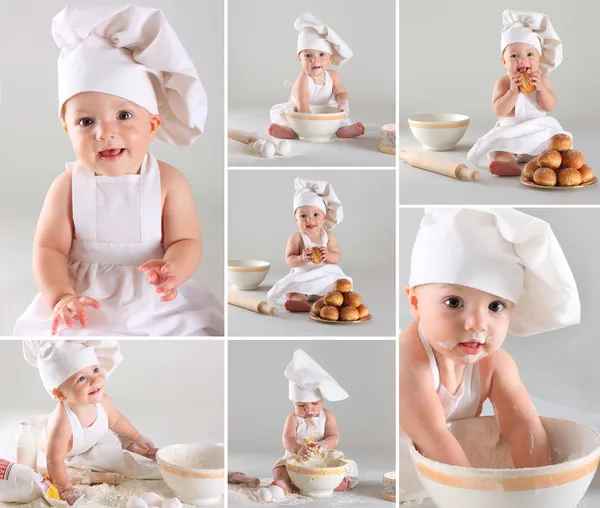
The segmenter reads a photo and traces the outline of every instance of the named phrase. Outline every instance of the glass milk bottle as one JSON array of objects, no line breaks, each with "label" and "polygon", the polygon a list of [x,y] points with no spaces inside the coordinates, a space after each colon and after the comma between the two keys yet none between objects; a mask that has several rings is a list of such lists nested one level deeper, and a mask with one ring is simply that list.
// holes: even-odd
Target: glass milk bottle
[{"label": "glass milk bottle", "polygon": [[37,467],[38,434],[31,420],[24,420],[20,422],[20,429],[15,441],[17,448],[17,463],[23,465],[30,467],[35,470]]}]

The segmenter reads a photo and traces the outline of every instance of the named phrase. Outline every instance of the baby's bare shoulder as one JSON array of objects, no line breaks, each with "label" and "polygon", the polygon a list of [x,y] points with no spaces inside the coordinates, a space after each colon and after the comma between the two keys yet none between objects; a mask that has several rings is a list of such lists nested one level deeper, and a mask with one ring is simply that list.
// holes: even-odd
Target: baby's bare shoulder
[{"label": "baby's bare shoulder", "polygon": [[62,404],[59,403],[50,415],[46,428],[48,440],[53,440],[57,439],[62,440],[70,439],[72,433],[71,426],[65,409]]},{"label": "baby's bare shoulder", "polygon": [[332,78],[333,79],[337,79],[341,80],[341,76],[339,72],[335,70],[328,70],[329,73]]},{"label": "baby's bare shoulder", "polygon": [[511,378],[519,375],[515,361],[507,351],[501,348],[493,354],[481,360],[480,365],[480,369],[482,369],[482,373],[491,379],[500,379]]},{"label": "baby's bare shoulder", "polygon": [[496,81],[495,86],[498,87],[509,88],[510,86],[510,79],[508,75],[504,75]]},{"label": "baby's bare shoulder", "polygon": [[323,407],[323,411],[326,417],[329,418],[335,418],[335,415],[331,410],[324,408]]},{"label": "baby's bare shoulder", "polygon": [[428,362],[428,356],[418,336],[418,326],[417,322],[413,322],[400,333],[399,342],[399,348],[401,357],[408,358],[419,361],[419,360]]},{"label": "baby's bare shoulder", "polygon": [[171,165],[163,161],[158,160],[158,163],[161,181],[161,186],[165,186],[187,184],[187,180],[185,176],[178,169]]},{"label": "baby's bare shoulder", "polygon": [[300,231],[296,232],[289,237],[288,242],[289,243],[296,245],[300,245],[302,242],[302,237]]}]

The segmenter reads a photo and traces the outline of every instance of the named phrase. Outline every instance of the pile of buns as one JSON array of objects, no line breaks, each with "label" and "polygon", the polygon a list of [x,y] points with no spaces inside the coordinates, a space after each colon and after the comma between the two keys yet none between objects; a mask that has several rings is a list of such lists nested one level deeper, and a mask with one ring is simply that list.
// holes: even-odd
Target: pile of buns
[{"label": "pile of buns", "polygon": [[368,318],[370,314],[367,306],[363,304],[361,296],[352,290],[352,282],[347,279],[340,279],[335,282],[333,290],[312,304],[311,314],[324,320],[331,321],[356,321]]},{"label": "pile of buns", "polygon": [[592,168],[586,164],[583,155],[579,152],[572,149],[572,140],[567,134],[556,134],[549,140],[549,149],[545,150],[535,159],[525,165],[521,177],[540,186],[552,187],[556,186],[565,187],[574,187],[591,182],[595,178]]}]

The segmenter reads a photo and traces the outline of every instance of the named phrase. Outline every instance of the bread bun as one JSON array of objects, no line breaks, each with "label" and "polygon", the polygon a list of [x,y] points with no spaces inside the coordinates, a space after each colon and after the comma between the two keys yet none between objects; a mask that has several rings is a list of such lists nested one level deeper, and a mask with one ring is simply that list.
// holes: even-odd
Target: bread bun
[{"label": "bread bun", "polygon": [[311,313],[316,316],[320,316],[320,312],[321,310],[325,305],[323,298],[321,298],[313,303],[311,310]]},{"label": "bread bun", "polygon": [[352,291],[352,283],[350,280],[346,279],[339,279],[335,282],[333,290],[342,293],[346,293]]},{"label": "bread bun", "polygon": [[556,173],[553,169],[547,168],[539,168],[535,171],[533,181],[538,185],[551,187],[556,185],[557,177]]},{"label": "bread bun", "polygon": [[340,312],[340,316],[339,320],[342,321],[357,321],[359,318],[359,314],[358,310],[354,307],[348,306],[346,306],[341,308]]},{"label": "bread bun", "polygon": [[358,293],[354,292],[349,292],[344,294],[344,300],[343,305],[346,306],[350,306],[356,308],[362,304],[362,299],[361,297]]},{"label": "bread bun", "polygon": [[533,175],[534,173],[539,167],[536,160],[535,159],[525,164],[525,165],[522,171],[521,176],[526,179],[530,181],[533,181]]},{"label": "bread bun", "polygon": [[322,308],[320,312],[320,317],[325,320],[332,321],[338,321],[339,317],[339,312],[337,308],[338,307],[326,305]]},{"label": "bread bun", "polygon": [[363,319],[367,318],[370,314],[369,315],[369,310],[367,306],[363,304],[357,308],[357,310],[359,314],[359,319]]},{"label": "bread bun", "polygon": [[594,174],[592,169],[590,165],[584,164],[580,169],[579,167],[579,171],[582,177],[582,183],[587,183],[593,180],[594,178]]},{"label": "bread bun", "polygon": [[522,93],[527,95],[533,93],[536,89],[530,82],[530,78],[528,74],[524,73],[521,74],[522,80],[522,82],[519,88]]},{"label": "bread bun", "polygon": [[322,258],[320,250],[318,247],[312,247],[311,250],[311,260],[313,264],[320,264],[322,260]]},{"label": "bread bun", "polygon": [[549,144],[549,148],[562,152],[568,150],[572,148],[572,139],[568,135],[564,134],[556,134],[550,138]]},{"label": "bread bun", "polygon": [[558,169],[562,163],[562,159],[561,154],[557,150],[551,149],[547,149],[540,154],[537,159],[538,165],[542,168],[547,168]]},{"label": "bread bun", "polygon": [[344,298],[341,292],[333,291],[326,294],[323,300],[326,306],[333,306],[338,307],[343,306]]},{"label": "bread bun", "polygon": [[582,181],[582,177],[580,172],[576,169],[572,168],[564,168],[559,171],[558,176],[558,185],[564,187],[572,187],[581,185]]},{"label": "bread bun", "polygon": [[562,153],[562,167],[567,168],[572,168],[577,170],[583,166],[585,162],[582,153],[576,150],[570,149]]}]

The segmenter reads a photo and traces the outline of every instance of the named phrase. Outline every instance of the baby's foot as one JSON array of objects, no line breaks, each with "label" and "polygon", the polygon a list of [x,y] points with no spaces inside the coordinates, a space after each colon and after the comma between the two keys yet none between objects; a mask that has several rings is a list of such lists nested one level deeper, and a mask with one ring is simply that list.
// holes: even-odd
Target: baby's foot
[{"label": "baby's foot", "polygon": [[295,132],[289,127],[273,123],[269,126],[268,131],[270,135],[276,138],[283,139],[293,139],[295,136]]},{"label": "baby's foot", "polygon": [[319,295],[314,294],[310,295],[307,295],[307,301],[310,302],[314,302],[320,299],[322,297]]},{"label": "baby's foot", "polygon": [[495,160],[490,163],[489,167],[490,173],[499,176],[521,176],[521,169],[517,162],[507,161],[501,161]]},{"label": "baby's foot", "polygon": [[365,128],[362,123],[358,122],[349,126],[342,127],[338,129],[336,133],[337,137],[342,138],[352,138],[357,137],[365,133]]},{"label": "baby's foot", "polygon": [[338,487],[335,488],[334,491],[346,491],[350,489],[351,487],[351,482],[349,478],[344,478]]},{"label": "baby's foot", "polygon": [[305,300],[307,299],[303,300],[287,299],[283,307],[289,312],[309,312],[311,309],[311,305]]},{"label": "baby's foot", "polygon": [[275,485],[279,486],[284,492],[284,493],[289,494],[293,491],[292,490],[291,484],[283,480],[275,480],[270,484],[271,486]]}]

